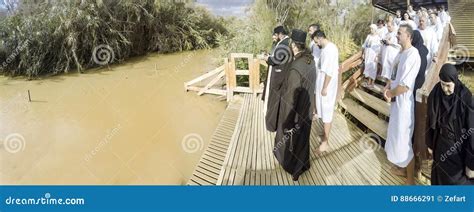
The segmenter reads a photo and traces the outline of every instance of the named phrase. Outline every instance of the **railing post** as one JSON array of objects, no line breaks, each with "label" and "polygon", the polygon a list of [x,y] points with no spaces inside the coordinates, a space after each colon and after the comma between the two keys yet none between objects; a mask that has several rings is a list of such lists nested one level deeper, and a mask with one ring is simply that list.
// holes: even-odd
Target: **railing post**
[{"label": "railing post", "polygon": [[258,93],[258,92],[260,88],[260,64],[259,59],[255,59],[253,60],[254,68],[254,94]]},{"label": "railing post", "polygon": [[260,82],[259,75],[259,63],[258,59],[249,58],[249,86],[251,90],[254,95],[258,92],[259,86],[259,80]]},{"label": "railing post", "polygon": [[235,89],[236,83],[235,65],[233,62],[229,62],[229,59],[225,57],[224,62],[225,72],[226,78],[227,96],[227,100],[228,102],[232,101],[233,97],[234,87]]},{"label": "railing post", "polygon": [[255,94],[254,77],[255,79],[254,71],[255,73],[255,65],[253,59],[253,57],[249,57],[248,59],[249,75],[249,87],[252,93]]}]

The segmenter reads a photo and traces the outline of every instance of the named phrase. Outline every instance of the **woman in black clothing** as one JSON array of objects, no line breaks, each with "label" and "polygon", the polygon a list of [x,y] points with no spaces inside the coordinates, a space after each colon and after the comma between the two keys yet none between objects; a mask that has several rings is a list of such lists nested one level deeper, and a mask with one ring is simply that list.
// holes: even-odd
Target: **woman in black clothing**
[{"label": "woman in black clothing", "polygon": [[433,156],[433,162],[431,180],[431,185],[474,185],[474,105],[472,95],[468,88],[458,79],[458,74],[456,69],[453,65],[445,64],[442,68],[439,75],[440,81],[434,88],[430,94],[428,100],[428,120],[429,126],[426,143]]}]

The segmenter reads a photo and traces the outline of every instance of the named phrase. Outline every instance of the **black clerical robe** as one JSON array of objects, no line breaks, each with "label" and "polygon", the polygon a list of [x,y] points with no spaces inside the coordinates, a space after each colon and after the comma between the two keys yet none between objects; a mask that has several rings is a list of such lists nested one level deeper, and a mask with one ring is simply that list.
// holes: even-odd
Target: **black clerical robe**
[{"label": "black clerical robe", "polygon": [[309,157],[310,147],[309,141],[312,122],[312,109],[315,103],[314,88],[315,90],[316,72],[313,56],[308,52],[304,52],[296,55],[294,61],[290,63],[285,71],[285,77],[281,91],[281,98],[278,116],[277,135],[276,133],[275,144],[273,151],[275,156],[284,169],[293,176],[293,179],[297,179],[305,171],[309,169],[310,165]]},{"label": "black clerical robe", "polygon": [[265,103],[267,104],[266,106],[267,110],[265,116],[265,121],[267,130],[274,132],[276,131],[278,114],[278,111],[280,107],[281,88],[283,83],[284,77],[283,71],[286,65],[291,59],[291,51],[289,48],[289,38],[285,38],[277,44],[272,55],[268,59],[267,64],[270,66],[266,84],[264,89],[263,98],[266,94],[267,86],[269,86],[268,91],[268,98]]}]

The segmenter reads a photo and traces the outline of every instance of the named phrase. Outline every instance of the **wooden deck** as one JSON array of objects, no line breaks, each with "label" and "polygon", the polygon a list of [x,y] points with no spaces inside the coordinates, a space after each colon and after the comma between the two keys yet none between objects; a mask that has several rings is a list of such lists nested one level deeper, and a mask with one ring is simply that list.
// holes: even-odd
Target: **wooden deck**
[{"label": "wooden deck", "polygon": [[339,111],[335,113],[330,142],[331,150],[320,157],[313,154],[321,141],[318,135],[322,127],[318,121],[313,122],[313,128],[311,134],[311,169],[303,174],[298,182],[292,181],[291,176],[284,171],[273,156],[274,134],[267,131],[264,124],[263,103],[258,95],[244,94],[235,96],[229,105],[207,148],[188,183],[190,185],[399,185],[404,183],[404,178],[394,176],[390,174],[391,165],[387,160],[383,148],[371,139],[376,134],[366,134],[351,122],[346,119]]},{"label": "wooden deck", "polygon": [[220,121],[217,128],[214,133],[208,146],[197,165],[192,176],[188,182],[189,185],[216,185],[228,148],[234,131],[237,126],[236,125],[239,116],[242,112],[242,98],[235,98],[231,104],[229,104]]}]

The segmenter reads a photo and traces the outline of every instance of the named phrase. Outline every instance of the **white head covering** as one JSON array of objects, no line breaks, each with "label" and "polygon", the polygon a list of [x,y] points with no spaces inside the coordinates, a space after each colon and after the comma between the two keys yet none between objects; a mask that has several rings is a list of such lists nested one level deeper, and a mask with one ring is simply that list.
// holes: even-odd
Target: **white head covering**
[{"label": "white head covering", "polygon": [[376,32],[377,28],[377,25],[373,24],[371,24],[370,27],[371,33],[374,32]]}]

